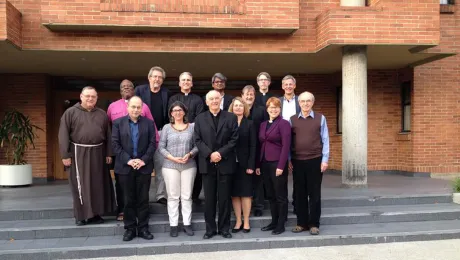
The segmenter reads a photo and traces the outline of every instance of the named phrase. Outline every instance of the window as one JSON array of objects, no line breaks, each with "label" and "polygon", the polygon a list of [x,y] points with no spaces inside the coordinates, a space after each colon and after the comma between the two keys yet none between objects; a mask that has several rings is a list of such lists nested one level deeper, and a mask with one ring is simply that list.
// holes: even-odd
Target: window
[{"label": "window", "polygon": [[342,132],[342,87],[338,87],[337,90],[337,95],[336,106],[337,112],[336,110],[337,118],[337,128],[336,130],[338,134],[341,134]]},{"label": "window", "polygon": [[401,86],[401,101],[402,117],[402,121],[401,132],[410,132],[411,130],[411,82],[403,82]]},{"label": "window", "polygon": [[440,0],[440,4],[443,5],[453,5],[455,4],[455,0]]}]

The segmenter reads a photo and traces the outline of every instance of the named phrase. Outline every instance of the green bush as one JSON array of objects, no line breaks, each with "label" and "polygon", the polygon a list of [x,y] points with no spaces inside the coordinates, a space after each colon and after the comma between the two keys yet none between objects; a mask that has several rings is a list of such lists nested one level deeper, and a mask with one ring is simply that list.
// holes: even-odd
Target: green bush
[{"label": "green bush", "polygon": [[456,193],[460,193],[460,177],[457,177],[457,178],[453,180],[452,184],[453,188],[453,192]]}]

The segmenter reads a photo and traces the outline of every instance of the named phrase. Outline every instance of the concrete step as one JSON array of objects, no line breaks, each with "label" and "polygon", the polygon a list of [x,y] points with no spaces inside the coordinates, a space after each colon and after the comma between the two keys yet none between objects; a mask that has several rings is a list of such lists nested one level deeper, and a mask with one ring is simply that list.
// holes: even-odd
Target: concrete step
[{"label": "concrete step", "polygon": [[155,239],[149,241],[137,238],[129,242],[122,242],[122,235],[112,236],[106,236],[66,238],[0,241],[0,259],[4,260],[29,259],[39,260],[60,259],[76,259],[102,257],[119,257],[139,255],[153,255],[177,253],[206,252],[241,250],[326,246],[343,245],[368,244],[449,239],[460,239],[460,220],[450,220],[448,221],[435,221],[419,222],[358,224],[350,225],[326,225],[321,227],[321,236],[312,236],[305,232],[297,234],[291,233],[291,227],[287,228],[286,232],[275,237],[268,232],[263,232],[259,229],[253,228],[251,232],[246,234],[241,233],[234,234],[232,239],[225,239],[218,236],[208,240],[201,239],[205,231],[196,232],[194,237],[187,236],[181,232],[178,237],[172,238],[166,233],[155,233]]},{"label": "concrete step", "polygon": [[[380,223],[455,220],[460,219],[460,206],[456,204],[451,203],[449,204],[428,204],[412,205],[380,206],[329,208],[323,209],[321,223],[327,226],[335,225]],[[122,235],[124,231],[122,222],[115,221],[114,219],[107,219],[104,224],[77,227],[73,218],[63,218],[61,219],[25,220],[17,221],[0,221],[0,239],[6,240],[10,239],[19,240],[76,237],[88,237]],[[167,214],[152,214],[149,222],[150,230],[154,233],[162,233],[169,232],[170,227]],[[258,217],[251,217],[251,228],[259,228],[268,224],[271,222],[270,212],[265,211],[264,216]],[[194,230],[201,231],[205,230],[205,223],[203,213],[194,213],[192,219],[192,226]],[[290,212],[286,226],[294,226],[296,223],[296,216]]]},{"label": "concrete step", "polygon": [[[384,196],[360,197],[336,198],[326,198],[322,199],[322,207],[325,208],[350,207],[371,206],[407,205],[431,204],[444,203],[452,203],[452,193],[447,194],[427,195],[418,195]],[[68,208],[48,208],[28,210],[0,210],[0,221],[52,219],[70,218],[73,217],[73,210],[70,204]],[[152,214],[166,214],[167,210],[165,206],[157,203],[150,203],[150,210]],[[198,206],[194,205],[193,208],[193,212],[204,212],[204,204]],[[264,209],[269,209],[269,205],[267,201]],[[291,202],[288,207],[292,207]]]}]

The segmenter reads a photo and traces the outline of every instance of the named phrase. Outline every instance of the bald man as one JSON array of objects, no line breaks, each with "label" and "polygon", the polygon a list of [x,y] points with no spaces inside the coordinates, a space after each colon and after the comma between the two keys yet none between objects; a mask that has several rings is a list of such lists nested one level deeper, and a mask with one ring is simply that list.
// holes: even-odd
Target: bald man
[{"label": "bald man", "polygon": [[123,241],[131,241],[136,235],[145,239],[149,240],[153,239],[153,235],[149,231],[148,223],[149,219],[149,191],[151,179],[151,174],[154,167],[153,162],[153,158],[156,148],[156,139],[154,123],[153,121],[141,115],[143,103],[139,97],[134,96],[128,100],[128,115],[120,118],[113,122],[112,137],[112,143],[114,154],[116,155],[115,166],[115,172],[119,175],[118,177],[124,196],[124,224],[125,232],[123,237]]}]

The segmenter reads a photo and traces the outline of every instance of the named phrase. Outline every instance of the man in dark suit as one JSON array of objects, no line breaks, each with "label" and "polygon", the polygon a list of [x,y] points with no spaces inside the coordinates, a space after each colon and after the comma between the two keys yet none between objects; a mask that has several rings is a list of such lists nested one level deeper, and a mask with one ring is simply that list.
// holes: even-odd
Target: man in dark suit
[{"label": "man in dark suit", "polygon": [[128,116],[121,117],[113,122],[112,141],[113,151],[116,156],[115,169],[123,191],[125,204],[124,209],[124,226],[126,230],[123,237],[123,241],[131,241],[136,235],[136,229],[138,236],[148,240],[153,239],[153,235],[149,232],[148,224],[149,218],[149,191],[151,179],[151,174],[153,170],[153,157],[156,146],[156,138],[154,122],[147,118],[140,116],[143,104],[140,98],[136,96],[130,99],[128,103]]},{"label": "man in dark suit", "polygon": [[259,92],[256,94],[255,99],[255,104],[259,106],[266,107],[266,102],[269,98],[274,96],[274,94],[269,92],[269,87],[271,83],[271,79],[270,75],[266,72],[261,72],[257,77],[257,83],[259,87]]},{"label": "man in dark suit", "polygon": [[[252,85],[248,85],[243,88],[242,93],[242,97],[245,102],[249,106],[250,110],[250,114],[248,118],[253,121],[254,128],[258,137],[259,131],[260,124],[264,121],[268,120],[268,114],[266,111],[265,107],[260,106],[255,103],[256,92],[254,87]],[[263,214],[265,196],[264,195],[264,190],[262,176],[254,174],[253,177],[253,190],[254,188],[253,197],[253,204],[252,202],[253,212],[254,216],[262,216]],[[259,158],[260,148],[260,143],[258,138],[256,138],[256,158]]]},{"label": "man in dark suit", "polygon": [[[162,85],[166,75],[165,71],[160,67],[156,66],[151,68],[148,75],[149,84],[137,86],[135,90],[135,95],[140,97],[145,104],[149,107],[159,134],[161,136],[162,127],[169,122],[168,109],[168,100],[170,96],[170,92],[167,88],[163,88]],[[156,201],[166,206],[167,200],[167,196],[165,183],[161,171],[163,163],[164,157],[157,151],[154,156],[155,166],[155,177],[156,197]]]},{"label": "man in dark suit", "polygon": [[[221,98],[220,109],[226,111],[228,111],[229,107],[232,102],[234,97],[228,94],[225,94],[225,90],[227,79],[222,73],[215,73],[212,78],[212,85],[213,89],[221,94]],[[204,97],[204,100],[206,104],[206,97]],[[205,108],[209,110],[209,107]]]},{"label": "man in dark suit", "polygon": [[[221,99],[221,95],[218,91],[212,90],[206,96],[206,103],[210,110],[197,116],[195,120],[195,142],[199,150],[199,169],[201,174],[203,174],[203,182],[205,197],[205,212],[206,232],[202,238],[209,239],[218,234],[222,235],[225,239],[233,236],[229,233],[230,225],[231,201],[231,192],[232,176],[236,161],[235,148],[238,137],[238,125],[236,115],[220,109]],[[217,201],[219,206],[218,223],[218,227],[215,222],[216,212],[216,205]]]},{"label": "man in dark suit", "polygon": [[[290,118],[294,115],[298,115],[301,110],[298,102],[298,98],[295,94],[296,82],[295,78],[291,75],[286,75],[282,80],[282,88],[284,91],[284,95],[279,97],[281,102],[281,115],[284,120],[290,121]],[[296,214],[295,193],[295,189],[293,186],[292,200],[293,210],[294,214]],[[289,171],[292,172],[293,168],[291,161],[289,159]]]}]

